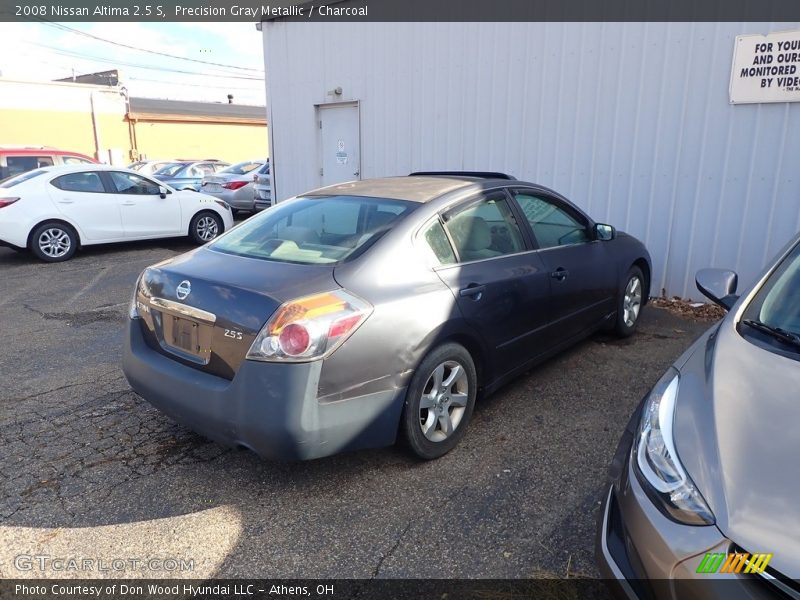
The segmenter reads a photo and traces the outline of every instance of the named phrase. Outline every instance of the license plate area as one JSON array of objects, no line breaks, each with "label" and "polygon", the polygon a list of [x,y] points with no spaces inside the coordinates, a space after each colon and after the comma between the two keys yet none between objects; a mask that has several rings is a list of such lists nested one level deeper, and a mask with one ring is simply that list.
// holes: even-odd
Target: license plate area
[{"label": "license plate area", "polygon": [[167,313],[162,313],[162,321],[163,343],[167,350],[185,359],[202,364],[208,364],[211,356],[211,345],[213,330],[213,326],[188,318]]}]

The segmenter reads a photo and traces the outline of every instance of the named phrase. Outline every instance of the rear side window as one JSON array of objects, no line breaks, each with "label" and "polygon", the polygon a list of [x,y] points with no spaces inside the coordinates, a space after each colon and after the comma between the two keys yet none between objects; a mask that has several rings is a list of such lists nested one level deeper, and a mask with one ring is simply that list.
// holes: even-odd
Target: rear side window
[{"label": "rear side window", "polygon": [[436,220],[423,232],[423,238],[434,255],[440,265],[456,264],[456,258],[451,245],[448,239],[444,229],[440,222]]},{"label": "rear side window", "polygon": [[325,197],[301,197],[280,204],[246,221],[210,245],[212,249],[233,254],[268,260],[305,264],[324,264],[335,263],[345,259],[367,244],[371,244],[418,206],[415,202],[368,197],[346,196],[329,196]]},{"label": "rear side window", "polygon": [[95,193],[104,193],[105,191],[101,180],[98,174],[93,172],[84,172],[80,173],[70,173],[54,179],[51,184],[59,189],[67,191]]},{"label": "rear side window", "polygon": [[466,262],[485,259],[523,251],[525,248],[521,233],[503,192],[499,192],[488,196],[451,217],[446,223],[446,228],[454,243],[461,262]]}]

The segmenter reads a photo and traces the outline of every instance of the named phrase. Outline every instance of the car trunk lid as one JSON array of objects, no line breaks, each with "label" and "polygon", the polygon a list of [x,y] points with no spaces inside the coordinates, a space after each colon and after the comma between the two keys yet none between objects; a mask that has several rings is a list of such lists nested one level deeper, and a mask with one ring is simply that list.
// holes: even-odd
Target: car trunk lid
[{"label": "car trunk lid", "polygon": [[137,293],[137,307],[146,341],[151,348],[179,362],[205,372],[229,379],[234,377],[256,336],[268,319],[282,303],[297,298],[338,288],[333,276],[333,267],[325,265],[305,265],[272,261],[238,256],[202,248],[149,268],[144,272]]}]

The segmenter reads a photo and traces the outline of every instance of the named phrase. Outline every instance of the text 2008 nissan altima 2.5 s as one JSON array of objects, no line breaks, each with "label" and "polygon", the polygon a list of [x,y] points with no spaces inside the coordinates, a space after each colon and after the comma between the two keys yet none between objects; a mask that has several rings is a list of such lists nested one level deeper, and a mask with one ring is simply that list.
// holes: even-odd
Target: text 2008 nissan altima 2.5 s
[{"label": "text 2008 nissan altima 2.5 s", "polygon": [[485,395],[529,367],[604,326],[630,336],[648,296],[651,269],[648,252],[637,239],[594,221],[562,196],[546,188],[496,173],[436,172],[347,183],[319,189],[284,202],[252,218],[202,248],[147,268],[136,283],[123,368],[134,390],[171,417],[217,442],[250,448],[262,456],[283,459],[311,459],[351,449],[391,445],[400,432],[417,455],[428,460],[450,451],[464,435],[479,391]]}]

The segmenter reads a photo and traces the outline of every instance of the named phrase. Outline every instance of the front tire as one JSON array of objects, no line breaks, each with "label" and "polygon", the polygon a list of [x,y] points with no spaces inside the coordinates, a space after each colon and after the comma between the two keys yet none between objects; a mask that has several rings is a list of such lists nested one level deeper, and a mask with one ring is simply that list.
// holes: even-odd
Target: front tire
[{"label": "front tire", "polygon": [[436,348],[427,355],[415,372],[407,391],[401,426],[405,438],[412,452],[422,459],[429,460],[441,457],[455,447],[464,436],[474,408],[477,390],[477,377],[475,365],[468,351],[456,343],[447,343]]},{"label": "front tire", "polygon": [[189,235],[196,244],[201,245],[205,244],[213,240],[224,231],[224,224],[221,217],[215,213],[206,211],[197,214],[191,219],[189,230]]},{"label": "front tire", "polygon": [[644,296],[645,282],[643,274],[640,268],[636,266],[632,266],[625,278],[619,293],[615,332],[620,337],[628,337],[634,333],[638,325],[639,319],[644,302]]},{"label": "front tire", "polygon": [[48,222],[40,225],[34,229],[30,239],[30,250],[36,257],[45,262],[62,262],[70,259],[75,254],[78,244],[78,235],[72,227],[66,224],[58,222]]}]

